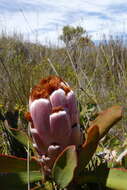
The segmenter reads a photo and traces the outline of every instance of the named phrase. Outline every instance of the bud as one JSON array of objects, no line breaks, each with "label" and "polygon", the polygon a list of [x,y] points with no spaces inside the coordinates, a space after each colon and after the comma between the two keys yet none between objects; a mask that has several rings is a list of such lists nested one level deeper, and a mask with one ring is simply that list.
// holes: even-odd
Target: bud
[{"label": "bud", "polygon": [[77,147],[82,144],[82,133],[80,129],[79,120],[79,116],[76,99],[74,93],[67,83],[60,78],[56,76],[51,76],[42,80],[41,80],[39,84],[34,87],[30,94],[29,101],[29,110],[30,112],[29,119],[31,122],[31,128],[30,130],[34,140],[34,145],[37,149],[42,161],[47,167],[51,169],[56,158],[61,151],[66,147],[70,145],[75,145]]}]

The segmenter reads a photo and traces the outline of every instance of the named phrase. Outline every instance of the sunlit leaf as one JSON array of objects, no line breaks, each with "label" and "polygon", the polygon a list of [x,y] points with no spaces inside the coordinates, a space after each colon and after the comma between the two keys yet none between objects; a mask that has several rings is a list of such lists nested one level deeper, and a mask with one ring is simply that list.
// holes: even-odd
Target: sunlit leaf
[{"label": "sunlit leaf", "polygon": [[96,150],[98,143],[99,139],[99,135],[98,126],[93,126],[88,129],[87,138],[83,145],[82,146],[79,153],[78,171],[80,171],[81,172],[88,163],[92,157],[93,155]]},{"label": "sunlit leaf", "polygon": [[76,148],[73,144],[73,146],[70,146],[65,149],[59,156],[55,162],[52,172],[53,179],[54,179],[58,186],[59,184],[60,188],[65,188],[71,181],[73,177],[75,168],[76,168],[77,164],[77,159]]},{"label": "sunlit leaf", "polygon": [[120,106],[113,106],[109,108],[104,111],[103,110],[95,120],[91,122],[90,127],[94,126],[98,126],[99,134],[99,138],[100,140],[103,136],[104,138],[104,136],[114,124],[122,118],[122,107]]},{"label": "sunlit leaf", "polygon": [[53,185],[51,181],[47,181],[43,184],[43,188],[42,186],[41,190],[53,190],[53,188],[54,190]]},{"label": "sunlit leaf", "polygon": [[78,172],[83,170],[84,168],[88,163],[92,157],[94,153],[95,152],[99,141],[108,131],[112,126],[114,124],[119,120],[121,119],[122,115],[122,107],[120,106],[114,106],[110,108],[109,108],[101,113],[99,115],[93,122],[92,121],[90,127],[88,128],[86,141],[84,143],[79,153],[79,157]]}]

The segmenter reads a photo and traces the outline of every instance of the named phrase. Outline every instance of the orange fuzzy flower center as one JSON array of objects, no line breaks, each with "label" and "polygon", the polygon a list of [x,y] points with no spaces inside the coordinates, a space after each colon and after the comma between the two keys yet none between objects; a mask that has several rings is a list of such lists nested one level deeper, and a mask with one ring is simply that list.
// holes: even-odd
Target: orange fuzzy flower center
[{"label": "orange fuzzy flower center", "polygon": [[33,88],[31,93],[30,96],[32,101],[34,101],[36,99],[45,98],[49,98],[49,97],[52,93],[54,91],[60,88],[64,90],[66,95],[71,90],[60,77],[56,76],[51,76],[49,77],[48,77],[44,79],[43,79]]},{"label": "orange fuzzy flower center", "polygon": [[25,119],[31,122],[32,122],[32,118],[30,112],[26,112],[24,115]]},{"label": "orange fuzzy flower center", "polygon": [[[41,80],[32,90],[30,94],[30,98],[32,102],[33,101],[37,99],[44,98],[49,98],[49,97],[52,93],[53,92],[58,89],[60,89],[60,88],[64,90],[65,94],[67,95],[68,92],[70,92],[71,88],[68,86],[66,84],[60,77],[56,76],[50,76],[46,78]],[[52,113],[59,112],[59,111],[63,111],[64,109],[63,110],[62,106],[58,106],[53,108],[52,109]],[[32,123],[33,123],[32,120],[32,116],[31,118],[30,112],[26,112],[25,114],[25,118]]]},{"label": "orange fuzzy flower center", "polygon": [[63,111],[65,109],[61,106],[57,106],[52,108],[52,113],[57,113],[55,112]]}]

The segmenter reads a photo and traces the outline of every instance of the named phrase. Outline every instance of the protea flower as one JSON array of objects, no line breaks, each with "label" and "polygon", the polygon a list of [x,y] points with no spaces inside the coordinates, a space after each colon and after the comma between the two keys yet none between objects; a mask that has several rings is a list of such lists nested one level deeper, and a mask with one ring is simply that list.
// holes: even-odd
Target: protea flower
[{"label": "protea flower", "polygon": [[60,78],[56,76],[51,76],[40,81],[40,83],[33,88],[30,94],[29,101],[29,108],[31,119],[31,128],[30,130],[34,140],[34,144],[38,152],[41,157],[42,162],[46,165],[47,168],[51,169],[55,160],[58,155],[63,149],[69,145],[76,145],[77,149],[82,143],[82,133],[80,129],[79,120],[79,115],[76,101],[74,93],[67,83]]}]

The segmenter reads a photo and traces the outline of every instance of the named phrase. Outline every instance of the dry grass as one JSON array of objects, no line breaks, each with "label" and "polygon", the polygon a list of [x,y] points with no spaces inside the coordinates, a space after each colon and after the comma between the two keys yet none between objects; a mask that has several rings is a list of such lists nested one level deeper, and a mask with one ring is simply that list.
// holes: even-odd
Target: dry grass
[{"label": "dry grass", "polygon": [[[126,89],[127,81],[127,48],[122,40],[123,39],[112,39],[112,38],[108,41],[104,41],[97,45],[92,44],[87,46],[86,45],[82,46],[78,44],[71,48],[46,47],[38,44],[27,43],[25,42],[17,36],[11,38],[3,35],[0,38],[0,102],[4,105],[5,109],[13,109],[17,105],[27,107],[29,92],[32,87],[42,78],[49,75],[53,74],[58,75],[65,80],[74,88],[78,98],[81,103],[85,113],[85,109],[86,104],[91,103],[96,103],[98,110],[102,109],[115,104],[123,105],[127,105],[127,93]],[[118,133],[122,130],[125,132],[120,126]]]}]

